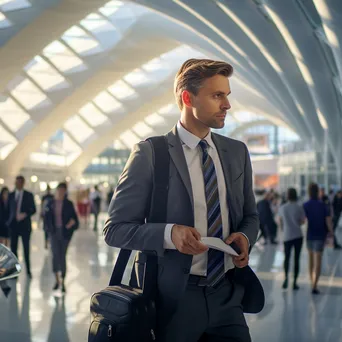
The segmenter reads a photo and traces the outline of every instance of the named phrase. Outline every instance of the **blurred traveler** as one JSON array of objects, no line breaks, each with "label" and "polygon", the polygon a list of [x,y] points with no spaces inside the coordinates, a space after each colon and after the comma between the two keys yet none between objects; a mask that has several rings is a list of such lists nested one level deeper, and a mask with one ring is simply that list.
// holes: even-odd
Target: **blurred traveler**
[{"label": "blurred traveler", "polygon": [[44,215],[48,227],[48,231],[50,238],[53,258],[53,272],[55,273],[56,283],[53,289],[56,290],[60,288],[64,293],[66,292],[65,281],[67,268],[66,261],[66,256],[68,247],[74,232],[79,227],[79,222],[73,203],[66,197],[67,189],[67,183],[60,183],[57,187],[55,195],[47,204],[44,209],[45,213]]},{"label": "blurred traveler", "polygon": [[308,190],[310,200],[304,203],[304,210],[308,221],[307,236],[307,246],[309,254],[309,272],[312,288],[312,294],[318,294],[320,293],[317,287],[321,271],[322,256],[324,249],[325,243],[328,233],[333,234],[332,220],[327,205],[319,199],[319,186],[315,183],[310,183]]},{"label": "blurred traveler", "polygon": [[10,213],[9,198],[9,190],[6,186],[1,189],[0,198],[0,243],[4,244],[7,247],[9,247],[9,228],[7,222],[9,218]]},{"label": "blurred traveler", "polygon": [[300,257],[303,241],[303,236],[301,226],[305,221],[305,213],[302,205],[297,203],[298,199],[296,190],[293,188],[289,188],[287,194],[287,202],[280,207],[279,211],[280,225],[284,232],[284,250],[285,254],[284,267],[284,271],[285,277],[283,285],[284,290],[288,287],[288,275],[291,253],[293,247],[294,249],[294,270],[293,289],[298,290],[297,280],[300,269]]},{"label": "blurred traveler", "polygon": [[31,218],[36,212],[36,208],[33,194],[25,190],[24,191],[25,179],[22,175],[16,176],[15,187],[15,191],[11,193],[9,197],[10,213],[8,224],[10,230],[11,248],[12,252],[17,256],[18,240],[20,235],[21,236],[23,247],[27,274],[30,279],[32,278],[30,263],[30,240],[32,228]]},{"label": "blurred traveler", "polygon": [[337,249],[341,249],[342,247],[338,242],[336,235],[336,230],[338,226],[341,217],[342,207],[342,190],[339,190],[335,196],[332,203],[333,203],[333,220],[334,240],[334,248]]},{"label": "blurred traveler", "polygon": [[263,233],[265,239],[265,244],[267,244],[269,239],[272,245],[273,244],[277,244],[276,239],[277,225],[274,219],[274,215],[272,210],[271,207],[271,202],[273,198],[273,194],[270,192],[265,192],[264,197],[264,198],[257,203],[257,209],[259,214],[259,218],[261,227],[262,234]]},{"label": "blurred traveler", "polygon": [[54,197],[51,193],[51,189],[49,185],[47,185],[46,193],[43,196],[41,200],[41,209],[40,214],[43,221],[43,226],[45,241],[45,249],[48,249],[48,229],[47,225],[45,221],[44,213],[44,209],[49,201]]},{"label": "blurred traveler", "polygon": [[114,191],[113,187],[110,187],[110,189],[107,195],[107,203],[108,207],[109,207],[111,200],[114,194]]},{"label": "blurred traveler", "polygon": [[91,211],[94,216],[94,225],[93,230],[96,231],[97,231],[98,227],[98,217],[100,213],[101,209],[101,204],[102,200],[100,190],[99,192],[98,186],[94,186],[94,191],[92,192],[90,197],[91,201]]}]

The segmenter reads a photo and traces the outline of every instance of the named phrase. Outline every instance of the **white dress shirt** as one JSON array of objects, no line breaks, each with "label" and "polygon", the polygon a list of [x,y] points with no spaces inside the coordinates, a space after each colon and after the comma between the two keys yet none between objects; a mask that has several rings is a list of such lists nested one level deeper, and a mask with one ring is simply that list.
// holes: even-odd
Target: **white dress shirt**
[{"label": "white dress shirt", "polygon": [[15,200],[17,204],[16,211],[16,218],[18,222],[19,220],[18,216],[21,212],[21,208],[23,196],[24,190],[17,190],[16,188],[15,193]]},{"label": "white dress shirt", "polygon": [[[192,187],[194,206],[194,211],[195,227],[202,237],[206,237],[208,229],[207,206],[205,194],[205,187],[201,163],[202,151],[198,144],[201,139],[189,132],[178,121],[177,129],[180,139],[183,145],[183,149],[190,176]],[[230,235],[229,218],[229,213],[227,201],[227,194],[225,180],[222,167],[216,147],[212,140],[210,132],[205,138],[209,146],[208,152],[214,163],[216,172],[222,220],[223,241]],[[192,266],[190,272],[191,275],[207,276],[207,269],[208,251],[199,255],[193,256]],[[171,232],[174,224],[168,224],[165,229],[164,238],[164,249],[176,249],[171,238]],[[225,272],[234,267],[231,256],[225,253]]]}]

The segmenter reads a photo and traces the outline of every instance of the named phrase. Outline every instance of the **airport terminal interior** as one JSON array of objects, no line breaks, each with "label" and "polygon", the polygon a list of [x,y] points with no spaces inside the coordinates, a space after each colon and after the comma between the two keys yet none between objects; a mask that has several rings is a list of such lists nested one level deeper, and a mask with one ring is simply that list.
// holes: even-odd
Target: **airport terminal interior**
[{"label": "airport terminal interior", "polygon": [[[7,201],[6,193],[15,191],[15,184],[25,179],[24,189],[32,193],[36,211],[32,217],[32,234],[28,241],[31,260],[31,270],[26,269],[23,236],[19,239],[17,255],[22,268],[18,278],[6,280],[11,292],[6,295],[0,291],[0,342],[87,342],[90,323],[90,300],[93,293],[105,288],[108,284],[119,250],[106,244],[103,233],[110,202],[121,174],[134,146],[147,138],[168,133],[177,123],[181,115],[174,94],[175,75],[183,63],[190,58],[220,60],[232,64],[234,72],[230,79],[231,92],[229,99],[231,106],[227,113],[224,128],[212,132],[246,143],[251,158],[255,199],[260,217],[267,206],[272,225],[260,223],[259,237],[251,252],[249,264],[262,283],[265,294],[265,306],[259,314],[245,314],[253,342],[342,342],[342,46],[342,0],[8,0],[0,0],[0,204]],[[317,289],[313,289],[309,269],[312,256],[312,241],[307,241],[309,218],[300,223],[304,238],[296,290],[292,285],[294,259],[291,255],[288,287],[284,286],[285,241],[283,207],[291,200],[288,189],[295,189],[300,209],[311,200],[313,185],[317,185],[319,203],[323,203],[333,231],[323,243],[321,271]],[[66,184],[68,198],[73,203],[79,223],[67,252],[67,274],[62,287],[56,287],[52,261],[52,243],[45,233],[46,194],[56,195],[60,183]],[[11,228],[0,221],[0,242],[13,249]],[[123,278],[127,284],[133,261],[133,255]]]}]

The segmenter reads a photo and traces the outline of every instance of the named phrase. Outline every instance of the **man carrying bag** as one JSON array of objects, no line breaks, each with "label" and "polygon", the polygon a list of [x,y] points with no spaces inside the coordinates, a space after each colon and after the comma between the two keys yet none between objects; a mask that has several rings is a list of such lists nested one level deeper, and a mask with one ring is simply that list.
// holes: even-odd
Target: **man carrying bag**
[{"label": "man carrying bag", "polygon": [[[229,78],[232,74],[232,68],[228,63],[202,59],[190,59],[183,64],[175,79],[175,94],[181,113],[181,121],[166,135],[167,145],[164,154],[170,157],[169,167],[164,168],[164,172],[169,172],[166,198],[167,204],[166,214],[161,221],[148,221],[153,188],[156,193],[160,190],[154,187],[155,167],[158,160],[150,142],[141,142],[135,146],[120,178],[109,209],[109,216],[104,229],[105,241],[111,246],[130,250],[151,251],[156,252],[157,270],[157,323],[156,338],[158,342],[170,342],[223,341],[248,342],[252,340],[243,313],[259,313],[264,305],[264,294],[261,284],[249,266],[249,251],[256,241],[259,224],[252,184],[252,168],[247,147],[241,142],[212,133],[211,128],[223,128],[226,112],[230,107],[228,96],[230,92]],[[236,244],[240,254],[234,257],[206,246],[201,241],[203,236],[222,240],[227,244]],[[142,282],[142,272],[137,271],[137,284]]]}]

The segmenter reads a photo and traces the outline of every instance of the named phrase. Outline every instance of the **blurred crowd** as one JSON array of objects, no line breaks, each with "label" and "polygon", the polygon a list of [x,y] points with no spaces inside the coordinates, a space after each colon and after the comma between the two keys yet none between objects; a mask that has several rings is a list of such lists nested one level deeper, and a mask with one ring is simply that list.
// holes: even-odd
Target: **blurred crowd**
[{"label": "blurred crowd", "polygon": [[305,229],[306,242],[309,258],[309,272],[313,294],[319,294],[318,283],[320,277],[323,252],[325,247],[327,246],[338,250],[342,248],[337,239],[336,232],[338,227],[341,222],[342,202],[342,190],[335,192],[331,190],[327,195],[324,188],[315,183],[311,183],[308,188],[307,196],[299,199],[295,188],[289,188],[286,193],[280,194],[272,189],[268,190],[260,190],[256,192],[257,206],[260,222],[260,233],[258,239],[263,241],[263,244],[278,244],[277,238],[281,235],[279,231],[281,229],[285,255],[284,262],[284,279],[283,288],[287,289],[289,280],[288,278],[290,259],[292,250],[294,250],[294,258],[293,289],[298,291],[299,287],[297,281],[300,269],[300,257],[303,244],[304,234]]},{"label": "blurred crowd", "polygon": [[[67,271],[67,251],[73,235],[79,226],[79,219],[83,220],[86,226],[88,226],[90,216],[93,215],[93,230],[97,232],[98,226],[98,219],[103,203],[102,199],[103,195],[98,186],[95,186],[92,191],[89,189],[77,189],[70,194],[67,183],[61,181],[53,191],[48,185],[46,191],[39,200],[39,220],[45,236],[44,242],[46,250],[51,250],[52,254],[52,267],[57,281],[52,290],[60,290],[64,293],[66,292],[65,283],[65,279]],[[17,257],[18,243],[21,240],[23,248],[26,271],[28,279],[32,279],[30,256],[31,245],[32,217],[37,213],[36,203],[34,194],[25,189],[25,178],[20,175],[16,177],[13,191],[11,192],[8,186],[3,186],[0,193],[0,242],[11,249]],[[108,206],[113,195],[113,188],[111,188],[107,194],[106,203]]]},{"label": "blurred crowd", "polygon": [[[297,280],[300,270],[300,258],[305,234],[309,258],[309,270],[312,286],[312,293],[319,294],[318,281],[320,276],[323,251],[326,246],[336,249],[342,249],[336,235],[337,229],[341,220],[342,204],[342,190],[335,192],[331,190],[327,195],[325,189],[314,183],[310,183],[306,198],[299,198],[296,189],[290,187],[286,193],[279,193],[273,189],[256,191],[255,193],[260,221],[260,230],[258,241],[265,245],[277,245],[282,238],[284,246],[284,279],[283,288],[287,289],[291,252],[294,251],[293,289],[298,290]],[[56,279],[54,290],[60,289],[65,293],[66,261],[67,250],[73,235],[79,226],[79,220],[87,227],[92,222],[92,229],[96,232],[99,226],[98,221],[100,212],[107,211],[114,191],[112,186],[107,193],[99,185],[92,188],[78,188],[70,193],[67,183],[61,182],[54,191],[48,186],[45,193],[40,196],[39,217],[45,235],[44,246],[46,250],[51,250],[53,269]],[[36,212],[35,198],[33,194],[25,189],[25,177],[17,176],[15,180],[15,185],[12,193],[6,185],[1,189],[0,198],[0,242],[10,248],[17,256],[18,240],[22,241],[27,277],[32,279],[30,260],[30,242],[32,227],[31,218]]]}]

